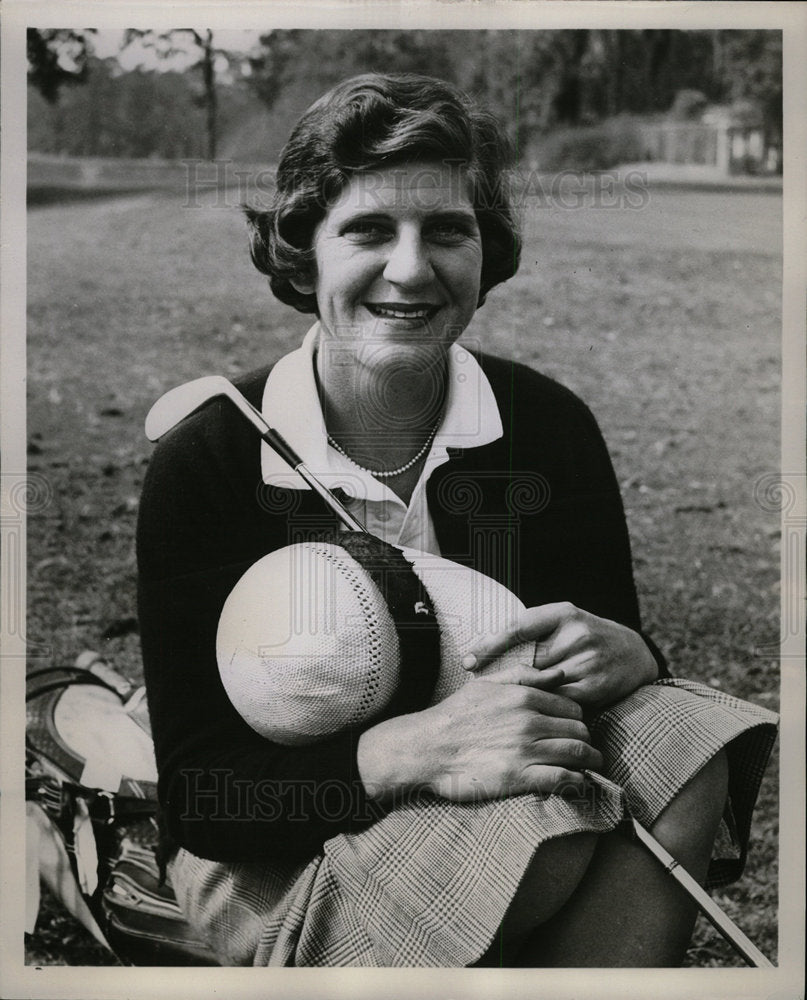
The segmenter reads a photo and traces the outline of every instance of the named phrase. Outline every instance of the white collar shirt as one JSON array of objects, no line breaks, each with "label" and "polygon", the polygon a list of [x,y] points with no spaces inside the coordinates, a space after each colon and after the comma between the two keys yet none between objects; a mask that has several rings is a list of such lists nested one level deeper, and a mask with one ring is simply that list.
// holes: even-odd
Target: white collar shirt
[{"label": "white collar shirt", "polygon": [[[476,360],[464,346],[455,343],[449,348],[447,397],[443,416],[408,505],[383,482],[357,466],[329,444],[314,372],[315,355],[321,327],[317,322],[308,332],[301,346],[278,361],[268,376],[262,399],[262,413],[267,422],[283,436],[315,476],[328,488],[343,490],[345,505],[371,533],[394,545],[411,547],[440,556],[440,550],[427,501],[426,485],[434,470],[449,461],[449,448],[467,449],[485,445],[502,437],[503,429],[498,407],[490,384]],[[261,474],[265,484],[288,489],[309,489],[308,485],[265,443],[261,444]]]}]

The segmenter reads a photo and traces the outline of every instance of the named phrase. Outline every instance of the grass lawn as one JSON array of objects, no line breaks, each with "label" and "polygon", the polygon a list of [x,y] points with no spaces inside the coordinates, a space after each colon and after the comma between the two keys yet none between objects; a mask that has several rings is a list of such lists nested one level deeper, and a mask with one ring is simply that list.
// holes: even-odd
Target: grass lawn
[{"label": "grass lawn", "polygon": [[[491,351],[531,363],[579,393],[596,413],[611,449],[627,508],[645,627],[667,654],[674,671],[778,709],[779,513],[759,495],[766,476],[779,469],[781,236],[781,198],[774,194],[654,191],[644,207],[571,209],[527,199],[525,256],[519,276],[492,293],[465,336]],[[299,343],[310,321],[277,302],[249,262],[240,212],[208,195],[193,209],[174,196],[146,193],[111,199],[44,205],[29,211],[28,447],[30,472],[46,479],[52,498],[29,518],[28,628],[32,668],[73,661],[84,648],[100,649],[125,675],[140,678],[135,599],[134,529],[139,492],[151,449],[142,428],[149,405],[168,387],[203,374],[237,375],[284,353]],[[774,765],[764,780],[746,875],[716,898],[774,962],[777,948],[777,789]],[[37,964],[98,964],[100,950],[53,904],[47,901],[37,932],[28,941],[28,961]],[[692,965],[742,966],[742,961],[701,921],[689,956]]]}]

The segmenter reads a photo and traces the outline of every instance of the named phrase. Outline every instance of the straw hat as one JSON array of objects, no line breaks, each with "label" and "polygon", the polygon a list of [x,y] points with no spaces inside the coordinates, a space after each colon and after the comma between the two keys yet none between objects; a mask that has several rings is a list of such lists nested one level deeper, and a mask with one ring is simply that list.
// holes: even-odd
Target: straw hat
[{"label": "straw hat", "polygon": [[[303,542],[272,552],[255,563],[236,584],[221,612],[217,637],[217,656],[222,683],[233,705],[252,728],[277,744],[308,744],[353,727],[364,728],[384,718],[422,709],[445,698],[472,677],[461,666],[462,657],[484,636],[504,630],[518,617],[524,606],[509,590],[487,576],[448,560],[409,549],[399,549],[364,533],[344,533],[331,540]],[[526,650],[516,646],[487,669],[488,673],[524,659]]]}]

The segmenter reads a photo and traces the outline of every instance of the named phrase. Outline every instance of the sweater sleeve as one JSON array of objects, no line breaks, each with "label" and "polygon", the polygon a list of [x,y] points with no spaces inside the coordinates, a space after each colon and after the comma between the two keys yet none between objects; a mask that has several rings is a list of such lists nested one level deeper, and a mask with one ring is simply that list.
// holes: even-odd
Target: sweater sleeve
[{"label": "sweater sleeve", "polygon": [[150,463],[142,495],[138,526],[139,610],[143,658],[158,770],[162,820],[170,841],[208,859],[234,861],[265,860],[276,856],[309,858],[335,833],[364,828],[377,817],[359,779],[356,758],[358,734],[351,731],[311,746],[290,748],[271,743],[251,729],[233,708],[220,681],[215,653],[217,624],[224,601],[243,572],[263,554],[287,542],[289,528],[282,514],[272,514],[257,500],[258,438],[227,424],[227,414],[203,412],[178,428],[158,445]]},{"label": "sweater sleeve", "polygon": [[[438,508],[446,554],[463,561],[465,552],[481,552],[487,563],[480,566],[476,554],[470,557],[474,564],[515,591],[527,606],[566,601],[599,616],[622,623],[642,635],[659,667],[659,676],[669,676],[663,654],[642,631],[627,525],[619,487],[603,436],[591,411],[574,393],[547,377],[523,365],[486,356],[482,361],[495,393],[503,425],[503,437],[489,448],[467,451],[441,488],[434,490],[436,500],[472,492],[474,483],[486,483],[487,502],[471,515],[469,527],[445,504]],[[499,543],[499,558],[494,546],[473,542],[474,517],[485,534],[498,524],[510,537],[509,544]]]},{"label": "sweater sleeve", "polygon": [[541,534],[543,541],[535,556],[546,560],[551,576],[551,587],[557,600],[568,600],[585,610],[628,626],[640,635],[656,661],[660,677],[669,677],[666,659],[654,642],[643,632],[634,578],[629,534],[619,487],[607,447],[595,417],[584,403],[567,390],[557,386],[553,415],[548,419],[555,440],[554,457],[548,462],[547,503]]}]

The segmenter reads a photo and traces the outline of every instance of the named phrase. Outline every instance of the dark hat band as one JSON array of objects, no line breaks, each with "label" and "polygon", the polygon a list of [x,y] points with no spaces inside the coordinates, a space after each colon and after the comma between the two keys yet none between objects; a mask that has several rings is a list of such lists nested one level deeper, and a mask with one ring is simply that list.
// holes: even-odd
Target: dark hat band
[{"label": "dark hat band", "polygon": [[382,711],[363,723],[364,728],[393,717],[426,709],[431,702],[438,679],[441,659],[440,628],[433,604],[426,588],[416,573],[411,562],[394,546],[370,534],[344,531],[331,536],[327,540],[343,548],[362,568],[381,592],[392,617],[399,643],[400,661],[400,680],[391,698]]}]

